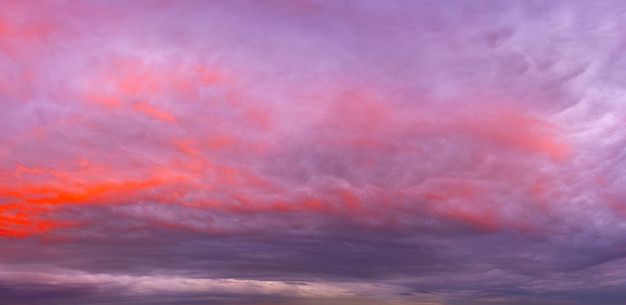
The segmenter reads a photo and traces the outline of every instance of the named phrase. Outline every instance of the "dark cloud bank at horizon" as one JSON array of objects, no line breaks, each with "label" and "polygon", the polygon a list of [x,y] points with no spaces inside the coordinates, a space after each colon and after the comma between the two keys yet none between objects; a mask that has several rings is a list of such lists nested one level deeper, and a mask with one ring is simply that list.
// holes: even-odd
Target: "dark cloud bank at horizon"
[{"label": "dark cloud bank at horizon", "polygon": [[296,0],[200,1],[0,0],[0,305],[66,304],[343,305],[625,304],[626,300],[626,149],[626,3],[622,1],[428,0]]}]

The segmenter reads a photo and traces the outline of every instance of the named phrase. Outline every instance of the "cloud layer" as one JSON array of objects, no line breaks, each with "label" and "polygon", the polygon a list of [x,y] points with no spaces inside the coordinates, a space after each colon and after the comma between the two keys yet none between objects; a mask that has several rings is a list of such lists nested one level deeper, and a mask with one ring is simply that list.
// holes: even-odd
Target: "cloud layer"
[{"label": "cloud layer", "polygon": [[621,1],[308,1],[19,1],[1,0],[0,23],[0,299],[2,304],[262,304],[618,304],[624,301],[626,257],[626,179],[624,79],[624,39],[620,28],[626,9]]}]

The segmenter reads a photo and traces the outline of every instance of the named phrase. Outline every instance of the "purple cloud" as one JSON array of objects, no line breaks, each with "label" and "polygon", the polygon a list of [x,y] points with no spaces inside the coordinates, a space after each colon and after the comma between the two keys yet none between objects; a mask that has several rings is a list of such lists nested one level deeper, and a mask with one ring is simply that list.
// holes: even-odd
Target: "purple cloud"
[{"label": "purple cloud", "polygon": [[622,104],[623,41],[620,29],[626,6],[618,1],[374,1],[20,1],[0,1],[0,239],[0,304],[620,304],[624,299],[624,215],[624,152],[626,109]]}]

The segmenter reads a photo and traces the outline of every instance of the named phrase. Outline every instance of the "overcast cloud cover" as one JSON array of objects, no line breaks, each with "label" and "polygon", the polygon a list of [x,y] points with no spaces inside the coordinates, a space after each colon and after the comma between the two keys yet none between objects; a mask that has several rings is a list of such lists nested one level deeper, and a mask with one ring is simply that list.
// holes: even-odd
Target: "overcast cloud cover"
[{"label": "overcast cloud cover", "polygon": [[173,1],[161,0],[0,0],[0,304],[111,304],[344,305],[624,304],[626,295],[626,2],[619,0],[519,0],[248,0]]}]

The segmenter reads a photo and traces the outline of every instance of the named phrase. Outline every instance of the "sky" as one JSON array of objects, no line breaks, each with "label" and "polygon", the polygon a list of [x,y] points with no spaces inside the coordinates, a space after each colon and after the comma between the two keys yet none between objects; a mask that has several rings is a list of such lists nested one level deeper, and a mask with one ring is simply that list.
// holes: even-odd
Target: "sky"
[{"label": "sky", "polygon": [[619,0],[178,0],[0,0],[0,305],[163,305],[167,304],[224,305],[502,305],[623,304],[626,299],[626,51],[626,2]]}]

